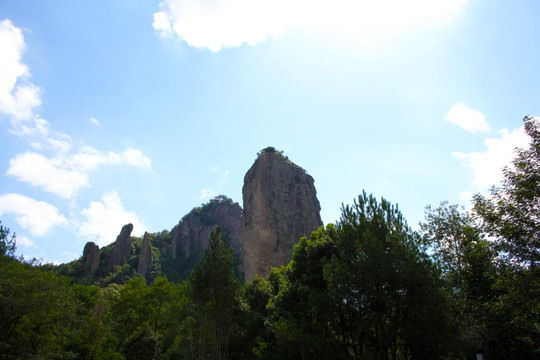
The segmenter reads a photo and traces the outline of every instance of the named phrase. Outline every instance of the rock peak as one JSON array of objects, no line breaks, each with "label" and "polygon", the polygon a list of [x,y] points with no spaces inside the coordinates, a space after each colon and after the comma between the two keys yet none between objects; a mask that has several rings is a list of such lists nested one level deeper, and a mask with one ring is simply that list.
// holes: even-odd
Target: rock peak
[{"label": "rock peak", "polygon": [[152,251],[150,243],[150,236],[148,232],[145,232],[143,238],[139,256],[138,263],[137,272],[145,277],[147,276],[151,265],[153,260],[152,257]]},{"label": "rock peak", "polygon": [[131,254],[131,234],[133,230],[133,224],[130,223],[123,226],[119,235],[117,236],[111,256],[109,259],[107,264],[110,269],[117,265],[121,265],[125,263],[129,258]]},{"label": "rock peak", "polygon": [[179,223],[171,231],[172,238],[170,243],[162,249],[164,253],[168,253],[177,264],[177,268],[183,278],[189,276],[194,264],[199,261],[202,256],[204,250],[209,246],[210,236],[211,232],[219,225],[222,229],[222,235],[238,256],[240,256],[242,246],[240,242],[240,226],[242,211],[240,205],[224,195],[219,195],[212,199],[207,203],[195,208],[189,213],[183,217]]},{"label": "rock peak", "polygon": [[85,276],[89,276],[94,275],[97,270],[99,266],[100,256],[100,251],[99,246],[92,242],[87,242],[83,250],[82,265],[83,272]]},{"label": "rock peak", "polygon": [[246,280],[251,280],[255,274],[266,277],[271,267],[278,267],[287,264],[291,259],[294,246],[302,236],[308,236],[322,224],[320,216],[320,205],[316,195],[313,178],[303,169],[291,161],[279,151],[272,147],[268,147],[259,152],[254,164],[245,175],[243,190],[243,214],[241,227],[242,241],[244,245],[243,262]]}]

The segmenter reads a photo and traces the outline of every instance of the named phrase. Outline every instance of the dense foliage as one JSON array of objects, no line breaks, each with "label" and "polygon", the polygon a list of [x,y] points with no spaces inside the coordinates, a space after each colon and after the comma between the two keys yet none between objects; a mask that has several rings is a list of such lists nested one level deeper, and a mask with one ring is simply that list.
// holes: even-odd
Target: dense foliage
[{"label": "dense foliage", "polygon": [[[476,196],[473,214],[443,201],[438,208],[427,207],[425,221],[417,232],[411,230],[396,205],[364,193],[351,205],[344,206],[339,222],[318,229],[295,246],[292,261],[285,267],[272,269],[267,280],[256,276],[251,282],[242,283],[236,274],[234,255],[217,227],[211,235],[210,244],[186,280],[162,277],[164,267],[175,265],[166,261],[157,262],[146,279],[132,271],[142,240],[133,238],[134,255],[125,266],[107,270],[103,266],[110,255],[111,248],[102,249],[102,262],[96,278],[85,280],[79,276],[80,262],[55,268],[14,257],[16,236],[0,224],[0,359],[331,359],[476,359],[477,354],[483,354],[485,359],[540,359],[540,280],[538,271],[540,133],[537,120],[527,117],[524,122],[532,141],[529,149],[519,151],[511,167],[506,168],[503,186],[493,189],[490,197]],[[151,235],[154,241],[167,241],[171,235],[167,231]]]},{"label": "dense foliage", "polygon": [[531,139],[531,143],[528,149],[516,149],[516,156],[511,165],[506,167],[503,171],[504,175],[504,180],[501,186],[492,188],[490,197],[476,195],[474,200],[475,212],[481,217],[488,232],[497,238],[497,247],[508,261],[532,268],[538,268],[540,264],[540,132],[540,121],[536,118],[528,116],[524,118],[524,129]]}]

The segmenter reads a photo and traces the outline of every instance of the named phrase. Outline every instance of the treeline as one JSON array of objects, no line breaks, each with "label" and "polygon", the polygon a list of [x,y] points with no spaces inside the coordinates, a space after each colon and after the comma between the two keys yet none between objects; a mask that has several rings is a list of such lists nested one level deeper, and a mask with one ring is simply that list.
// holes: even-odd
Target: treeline
[{"label": "treeline", "polygon": [[444,202],[437,208],[426,208],[426,219],[417,232],[410,229],[397,206],[364,193],[350,205],[344,206],[339,222],[319,229],[296,244],[291,262],[285,267],[272,269],[267,279],[256,277],[252,282],[241,282],[234,270],[234,255],[217,228],[212,234],[209,247],[186,281],[177,284],[159,276],[149,283],[142,277],[133,277],[122,285],[112,284],[105,287],[78,284],[47,267],[41,267],[14,257],[15,239],[5,227],[0,227],[0,359],[378,359],[476,359],[479,353],[486,359],[540,359],[540,280],[538,267],[540,255],[540,129],[537,120],[526,116],[525,127],[532,140],[528,149],[518,151],[512,164],[504,170],[505,179],[489,196],[475,195],[472,213]]}]

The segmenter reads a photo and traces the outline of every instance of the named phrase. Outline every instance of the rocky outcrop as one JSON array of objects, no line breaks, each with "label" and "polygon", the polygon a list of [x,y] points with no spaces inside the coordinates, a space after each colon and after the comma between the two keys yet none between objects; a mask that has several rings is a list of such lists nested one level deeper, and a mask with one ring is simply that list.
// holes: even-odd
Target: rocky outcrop
[{"label": "rocky outcrop", "polygon": [[131,254],[131,247],[132,243],[131,238],[131,233],[133,230],[133,226],[130,222],[130,224],[124,225],[114,244],[113,250],[107,264],[108,267],[111,268],[117,265],[121,265],[125,263],[129,258]]},{"label": "rocky outcrop", "polygon": [[143,239],[141,248],[139,256],[138,263],[137,272],[145,277],[146,277],[149,271],[150,267],[152,263],[152,252],[150,242],[150,236],[146,231],[143,237]]},{"label": "rocky outcrop", "polygon": [[240,223],[242,210],[238,203],[233,203],[232,200],[223,196],[219,196],[198,208],[194,208],[190,213],[183,217],[179,224],[172,229],[171,253],[175,259],[177,256],[188,257],[194,252],[202,251],[209,246],[210,234],[216,226],[220,226],[224,237],[230,242],[230,246],[239,250],[240,244]]},{"label": "rocky outcrop", "polygon": [[316,195],[313,178],[304,170],[290,161],[286,156],[270,147],[260,152],[258,158],[245,176],[243,190],[243,214],[241,226],[241,234],[243,245],[243,261],[245,280],[251,280],[257,274],[263,277],[267,276],[271,267],[278,267],[287,264],[291,259],[294,246],[302,236],[308,236],[322,224],[320,213],[320,205]]},{"label": "rocky outcrop", "polygon": [[183,276],[188,276],[194,264],[198,262],[202,256],[203,250],[209,246],[210,236],[211,232],[219,225],[222,229],[222,235],[233,249],[239,259],[242,247],[240,233],[240,226],[242,210],[239,204],[233,202],[230,198],[220,195],[200,207],[195,208],[182,219],[171,231],[172,239],[170,243],[166,247],[161,249],[164,252],[170,254],[177,264]]},{"label": "rocky outcrop", "polygon": [[[243,190],[243,209],[229,198],[221,195],[194,209],[186,215],[181,220],[170,232],[166,230],[151,234],[145,233],[139,253],[135,271],[147,278],[153,261],[171,281],[180,281],[187,278],[209,245],[211,232],[219,225],[222,229],[222,235],[234,251],[237,259],[235,266],[238,271],[244,274],[245,280],[252,280],[256,274],[266,277],[272,267],[286,265],[291,259],[294,246],[302,236],[308,236],[322,224],[320,216],[320,205],[317,199],[313,179],[305,170],[291,162],[287,157],[270,147],[260,151],[254,164],[245,175]],[[122,229],[114,243],[100,250],[94,243],[88,243],[85,247],[82,261],[82,271],[77,274],[96,274],[100,261],[108,267],[109,272],[115,271],[115,266],[125,264],[132,256],[132,245],[131,234],[134,226],[128,223]],[[152,251],[159,251],[159,256],[152,258]]]},{"label": "rocky outcrop", "polygon": [[85,246],[83,252],[83,256],[81,261],[82,269],[84,276],[90,276],[95,274],[99,266],[100,258],[100,250],[98,245],[93,242],[88,242]]}]

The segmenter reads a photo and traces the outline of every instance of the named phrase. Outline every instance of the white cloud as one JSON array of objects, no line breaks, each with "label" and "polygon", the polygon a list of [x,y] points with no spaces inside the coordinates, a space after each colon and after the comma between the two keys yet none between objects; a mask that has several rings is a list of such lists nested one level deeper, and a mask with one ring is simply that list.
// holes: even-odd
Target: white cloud
[{"label": "white cloud", "polygon": [[472,192],[468,191],[463,191],[461,192],[460,193],[460,197],[463,202],[468,203],[470,202],[474,195]]},{"label": "white cloud", "polygon": [[32,118],[34,114],[34,108],[41,104],[41,90],[29,81],[30,73],[27,66],[21,62],[22,55],[25,49],[25,45],[24,38],[20,29],[14,26],[9,19],[5,19],[0,24],[0,49],[2,49],[2,56],[0,56],[0,112],[9,116],[13,122],[18,122],[28,120]]},{"label": "white cloud", "polygon": [[[130,148],[120,153],[110,152],[106,153],[100,152],[87,145],[79,146],[78,150],[74,151],[74,143],[70,136],[50,130],[50,123],[33,112],[34,108],[40,105],[40,90],[28,81],[30,74],[26,65],[21,62],[22,54],[25,48],[24,38],[20,29],[16,27],[9,20],[0,21],[0,48],[2,52],[0,59],[0,112],[9,115],[13,129],[12,133],[26,138],[33,149],[43,151],[52,151],[55,155],[47,157],[42,154],[30,151],[18,155],[10,161],[10,166],[6,173],[22,181],[64,198],[70,198],[89,183],[88,173],[103,165],[127,165],[142,168],[151,168],[151,161],[139,150]],[[91,122],[100,125],[96,118],[90,118]]]},{"label": "white cloud", "polygon": [[39,136],[47,136],[49,133],[49,123],[48,121],[38,117],[35,117],[30,120],[24,123],[14,123],[14,128],[12,132],[17,135],[22,136],[38,137]]},{"label": "white cloud", "polygon": [[484,114],[476,110],[468,108],[464,102],[458,102],[449,111],[444,118],[444,120],[455,124],[459,126],[463,129],[467,131],[475,133],[478,132],[485,132],[491,130],[485,118]]},{"label": "white cloud", "polygon": [[18,248],[21,245],[25,247],[26,248],[32,247],[37,248],[38,246],[31,240],[28,237],[24,236],[17,236],[16,239],[16,244]]},{"label": "white cloud", "polygon": [[147,229],[142,223],[138,216],[133,212],[127,211],[123,206],[121,200],[116,192],[109,192],[102,196],[101,202],[91,202],[88,208],[83,210],[82,214],[85,218],[78,231],[79,235],[85,238],[89,241],[94,241],[100,246],[104,246],[114,241],[124,225],[129,223],[133,224],[134,228],[132,236],[142,236]]},{"label": "white cloud", "polygon": [[88,185],[88,174],[79,171],[64,169],[53,159],[49,159],[40,154],[32,152],[25,152],[27,153],[17,155],[15,158],[10,160],[10,166],[6,174],[14,176],[20,181],[26,182],[32,185],[63,198],[70,198],[80,189]]},{"label": "white cloud", "polygon": [[54,226],[58,226],[67,224],[67,220],[64,216],[60,214],[58,209],[54,206],[48,203],[36,200],[22,195],[12,193],[0,196],[0,215],[7,214],[15,215],[15,219],[20,226],[29,231],[36,236],[41,236],[48,232]]},{"label": "white cloud", "polygon": [[113,152],[103,153],[89,146],[85,145],[80,148],[79,152],[66,158],[63,162],[68,167],[79,171],[86,172],[95,170],[102,165],[128,165],[143,168],[151,168],[151,160],[144,155],[140,150],[129,148],[121,153],[120,154]]},{"label": "white cloud", "polygon": [[183,0],[165,0],[160,5],[160,11],[154,14],[153,28],[164,37],[170,37],[175,34],[192,46],[217,52],[223,48],[236,47],[246,43],[252,46],[270,37],[277,39],[290,27],[301,27],[331,33],[337,37],[349,37],[366,43],[376,41],[382,37],[395,34],[404,29],[413,28],[427,22],[436,23],[447,23],[460,13],[467,4],[469,0],[410,0],[405,2],[400,0],[335,0],[331,2],[320,0],[205,0],[201,1]]},{"label": "white cloud", "polygon": [[211,189],[202,189],[200,192],[200,199],[205,199],[212,198],[216,196],[215,192]]},{"label": "white cloud", "polygon": [[45,149],[51,150],[55,152],[64,153],[68,152],[73,147],[71,138],[69,135],[50,130],[50,124],[47,120],[43,119],[36,115],[34,118],[25,122],[20,122],[12,123],[14,128],[10,131],[16,135],[27,138],[29,145],[34,148],[42,150]]},{"label": "white cloud", "polygon": [[41,154],[29,151],[18,155],[10,161],[10,166],[6,173],[13,176],[20,180],[63,198],[71,198],[81,189],[89,185],[89,172],[93,171],[103,165],[127,165],[142,168],[151,168],[151,161],[139,150],[130,148],[119,154],[112,152],[102,153],[89,146],[80,147],[79,152],[67,157],[61,153],[67,151],[71,145],[67,142],[55,142],[56,148],[62,151],[55,158],[48,158]]},{"label": "white cloud", "polygon": [[26,48],[24,37],[20,28],[15,27],[9,19],[5,19],[0,24],[0,49],[2,49],[2,56],[0,56],[0,114],[6,115],[10,118],[12,127],[11,132],[19,136],[48,138],[53,139],[64,135],[56,133],[50,134],[49,126],[49,122],[40,117],[35,113],[35,109],[41,105],[41,96],[42,90],[29,80],[31,76],[28,68],[22,61],[22,56]]},{"label": "white cloud", "polygon": [[166,0],[160,4],[161,11],[155,14],[153,26],[162,36],[169,37],[174,33],[184,40],[191,46],[209,49],[216,52],[223,48],[240,46],[244,43],[254,45],[270,36],[277,38],[283,34],[287,27],[286,12],[282,11],[286,8],[283,0],[268,1],[236,0],[223,1],[217,0],[196,1],[182,0]]},{"label": "white cloud", "polygon": [[499,183],[503,178],[502,169],[506,166],[510,165],[515,156],[514,150],[518,147],[527,147],[531,139],[526,135],[523,127],[514,130],[510,133],[507,129],[503,129],[500,133],[502,138],[491,138],[485,139],[485,144],[487,148],[484,152],[475,152],[471,153],[453,152],[453,154],[456,158],[460,159],[462,164],[472,170],[474,178],[471,184],[479,191],[485,191],[490,187]]},{"label": "white cloud", "polygon": [[147,157],[138,149],[129,148],[121,153],[121,163],[141,168],[151,168],[151,160]]},{"label": "white cloud", "polygon": [[62,154],[66,153],[70,150],[71,150],[73,146],[71,138],[67,135],[58,133],[55,133],[55,138],[51,137],[46,138],[44,139],[49,148],[53,150],[55,152]]},{"label": "white cloud", "polygon": [[37,150],[43,150],[43,146],[40,142],[34,141],[29,141],[29,145],[33,148]]},{"label": "white cloud", "polygon": [[153,22],[152,26],[158,31],[159,31],[161,36],[166,38],[171,37],[172,37],[173,33],[173,31],[171,21],[168,16],[166,12],[161,11],[153,14]]},{"label": "white cloud", "polygon": [[[151,168],[151,160],[138,149],[130,148],[122,152],[102,152],[73,139],[68,135],[53,131],[48,121],[40,117],[36,112],[36,108],[41,105],[41,96],[42,90],[30,82],[30,70],[21,60],[26,47],[22,31],[13,25],[10,20],[5,20],[0,23],[0,116],[7,116],[11,122],[11,133],[26,139],[32,150],[17,155],[11,159],[7,173],[21,181],[63,198],[72,198],[80,189],[89,186],[89,173],[105,165],[124,165],[142,168]],[[139,220],[136,214],[125,210],[117,194],[113,192],[104,195],[101,202],[93,202],[83,212],[84,220],[79,228],[79,234],[92,240],[99,234],[101,245],[112,242],[124,224],[131,222],[135,227],[135,234],[141,234],[146,230]],[[53,226],[65,225],[69,222],[53,205],[16,194],[0,195],[0,215],[11,214],[20,226],[36,236],[45,235]],[[37,246],[32,240],[23,236],[18,239],[20,244],[25,247]],[[72,225],[77,226],[79,219],[75,213],[71,219]],[[90,121],[98,127],[100,122],[92,117]]]}]

